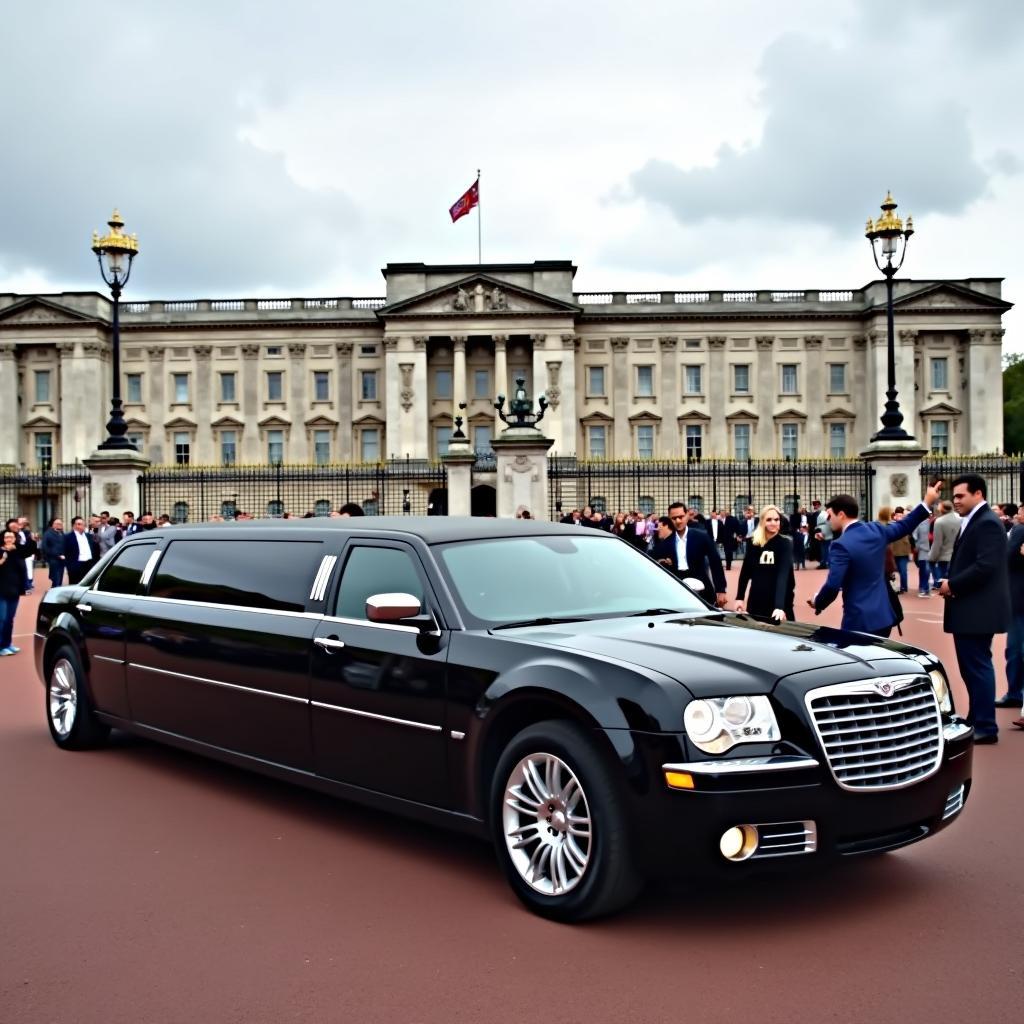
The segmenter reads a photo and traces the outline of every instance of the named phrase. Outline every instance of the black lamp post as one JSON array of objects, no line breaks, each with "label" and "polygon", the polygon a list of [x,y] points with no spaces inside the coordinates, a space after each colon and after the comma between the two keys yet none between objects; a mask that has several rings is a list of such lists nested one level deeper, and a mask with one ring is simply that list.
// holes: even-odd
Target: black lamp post
[{"label": "black lamp post", "polygon": [[887,292],[887,400],[881,420],[884,427],[872,437],[872,441],[907,441],[913,439],[903,427],[903,416],[899,407],[895,377],[895,354],[893,292],[893,278],[902,266],[910,236],[914,233],[912,217],[908,216],[905,224],[895,212],[897,205],[889,192],[881,205],[882,215],[874,221],[868,218],[865,234],[870,243],[877,269],[885,276]]},{"label": "black lamp post", "polygon": [[112,340],[113,346],[113,382],[111,412],[107,427],[107,439],[99,446],[99,450],[120,450],[135,451],[134,446],[126,436],[127,425],[124,418],[121,396],[119,319],[119,301],[122,289],[127,283],[133,261],[139,250],[137,236],[123,234],[124,224],[116,208],[108,225],[111,231],[103,237],[94,231],[92,249],[96,253],[102,277],[106,285],[110,288],[113,299]]}]

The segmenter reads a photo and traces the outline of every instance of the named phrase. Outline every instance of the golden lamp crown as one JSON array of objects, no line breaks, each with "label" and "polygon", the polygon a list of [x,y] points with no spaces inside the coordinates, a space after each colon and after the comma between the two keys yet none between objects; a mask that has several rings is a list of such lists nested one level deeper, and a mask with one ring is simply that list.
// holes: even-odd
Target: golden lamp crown
[{"label": "golden lamp crown", "polygon": [[865,234],[869,239],[880,238],[893,238],[902,234],[908,237],[914,233],[912,216],[907,216],[905,226],[902,219],[896,214],[897,204],[889,190],[881,205],[882,214],[873,221],[869,216],[867,220]]},{"label": "golden lamp crown", "polygon": [[138,239],[136,234],[127,235],[123,231],[124,223],[116,207],[108,224],[110,230],[108,234],[101,236],[94,230],[92,238],[92,250],[98,253],[102,251],[117,252],[134,255],[139,251]]}]

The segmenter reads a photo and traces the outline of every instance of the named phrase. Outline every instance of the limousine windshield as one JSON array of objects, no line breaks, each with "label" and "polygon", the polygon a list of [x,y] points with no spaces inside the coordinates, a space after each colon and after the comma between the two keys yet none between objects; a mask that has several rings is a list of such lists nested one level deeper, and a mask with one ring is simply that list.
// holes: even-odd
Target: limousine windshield
[{"label": "limousine windshield", "polygon": [[464,617],[477,628],[492,628],[499,625],[548,618],[563,620],[625,615],[656,608],[674,612],[706,612],[709,608],[685,586],[629,544],[586,535],[577,537],[551,536],[510,537],[440,545],[439,552]]}]

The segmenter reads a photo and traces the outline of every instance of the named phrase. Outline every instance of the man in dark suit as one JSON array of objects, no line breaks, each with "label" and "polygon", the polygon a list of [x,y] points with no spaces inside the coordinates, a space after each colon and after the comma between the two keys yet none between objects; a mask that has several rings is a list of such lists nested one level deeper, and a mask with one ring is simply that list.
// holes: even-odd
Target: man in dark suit
[{"label": "man in dark suit", "polygon": [[994,633],[1007,632],[1010,615],[1010,598],[1007,568],[1007,539],[1003,524],[987,502],[987,485],[983,478],[975,474],[964,474],[953,481],[953,507],[961,517],[959,536],[955,540],[947,577],[940,582],[939,593],[944,599],[944,631],[953,635],[958,665],[969,695],[968,720],[975,728],[975,744],[991,744],[998,742],[998,728],[995,716],[995,677],[991,650]]},{"label": "man in dark suit", "polygon": [[1010,618],[1006,646],[1006,667],[1007,693],[994,703],[997,708],[1021,708],[1024,703],[1024,550],[1024,505],[1017,510],[1007,543],[1007,563],[1010,598]]},{"label": "man in dark suit", "polygon": [[656,543],[650,555],[658,562],[672,569],[680,579],[692,578],[700,581],[704,586],[701,596],[723,608],[727,601],[726,581],[718,553],[706,529],[696,526],[690,527],[686,505],[678,502],[669,506],[668,514],[674,529],[674,534]]},{"label": "man in dark suit", "polygon": [[72,522],[72,530],[64,537],[64,552],[69,584],[77,584],[96,563],[100,556],[99,547],[95,538],[85,530],[85,523],[82,517],[75,517]]},{"label": "man in dark suit", "polygon": [[745,530],[741,526],[738,518],[731,513],[726,513],[722,519],[722,529],[721,540],[727,569],[731,568],[731,564],[736,555],[737,548],[745,534]]},{"label": "man in dark suit", "polygon": [[888,637],[896,620],[884,573],[884,553],[887,545],[908,534],[929,516],[931,506],[939,495],[936,484],[926,492],[923,502],[900,520],[887,525],[859,520],[859,503],[850,495],[843,494],[832,497],[825,507],[830,531],[834,536],[829,557],[829,573],[825,583],[815,596],[806,602],[817,614],[833,602],[841,591],[843,595],[843,615],[841,628]]}]

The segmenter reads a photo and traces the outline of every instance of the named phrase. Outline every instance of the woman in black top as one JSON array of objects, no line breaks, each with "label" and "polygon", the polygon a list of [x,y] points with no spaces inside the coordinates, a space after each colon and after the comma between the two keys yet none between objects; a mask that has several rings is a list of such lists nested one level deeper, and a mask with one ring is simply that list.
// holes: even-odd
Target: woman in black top
[{"label": "woman in black top", "polygon": [[18,653],[20,649],[13,645],[13,624],[20,598],[26,587],[25,557],[17,547],[17,536],[12,530],[4,530],[0,542],[0,656],[6,656]]},{"label": "woman in black top", "polygon": [[[781,534],[782,512],[775,506],[769,505],[762,508],[758,523],[744,557],[738,585],[736,612],[746,611],[755,616],[780,622],[784,619],[795,621],[794,606],[795,578],[793,568],[793,549],[791,540]],[[749,601],[745,603],[744,598],[749,583],[750,587]]]}]

